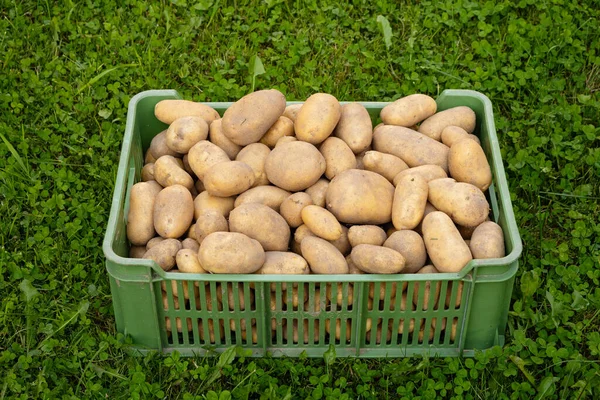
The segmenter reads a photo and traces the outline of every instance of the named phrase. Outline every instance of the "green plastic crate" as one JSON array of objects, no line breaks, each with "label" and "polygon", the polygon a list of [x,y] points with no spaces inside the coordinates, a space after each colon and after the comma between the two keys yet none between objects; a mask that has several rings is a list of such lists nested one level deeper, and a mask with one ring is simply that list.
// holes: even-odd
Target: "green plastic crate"
[{"label": "green plastic crate", "polygon": [[[461,105],[472,107],[478,118],[476,131],[492,168],[493,180],[488,196],[492,209],[491,218],[503,227],[507,255],[502,259],[472,260],[460,273],[379,275],[208,275],[165,272],[151,260],[127,258],[129,244],[125,234],[130,186],[139,181],[145,152],[152,138],[167,127],[153,116],[154,105],[161,100],[182,98],[175,90],[156,90],[139,93],[130,101],[126,127],[109,221],[103,245],[110,282],[116,321],[118,331],[131,337],[136,353],[177,351],[188,356],[223,351],[235,343],[252,351],[253,356],[298,356],[303,352],[312,357],[321,357],[332,343],[338,356],[375,357],[401,357],[415,355],[442,356],[473,356],[476,351],[503,344],[509,306],[522,245],[514,216],[495,129],[491,101],[476,91],[446,90],[437,99],[439,111]],[[381,109],[388,103],[363,102],[376,124]],[[222,114],[232,103],[206,103]],[[429,290],[430,296],[425,300],[425,287],[440,288],[439,300],[435,298],[436,290]],[[395,290],[406,284],[406,299],[395,295]]]}]

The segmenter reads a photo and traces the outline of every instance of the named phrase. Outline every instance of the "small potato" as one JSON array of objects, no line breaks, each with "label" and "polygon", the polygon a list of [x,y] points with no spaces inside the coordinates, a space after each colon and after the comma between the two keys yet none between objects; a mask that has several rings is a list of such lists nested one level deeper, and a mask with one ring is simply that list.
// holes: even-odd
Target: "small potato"
[{"label": "small potato", "polygon": [[393,155],[383,153],[376,151],[367,151],[363,158],[364,169],[380,174],[391,182],[393,182],[395,176],[399,173],[409,168],[407,164],[399,158]]},{"label": "small potato", "polygon": [[[406,292],[402,292],[400,296],[400,305],[399,310],[401,311],[405,311],[409,308],[412,312],[413,311],[413,307],[409,304],[407,304],[408,300],[407,299],[407,294]],[[394,311],[396,309],[396,305],[398,297],[397,293],[396,296],[390,298],[390,302],[389,307],[390,311]]]},{"label": "small potato", "polygon": [[177,252],[176,257],[176,264],[179,271],[185,273],[207,273],[202,267],[199,262],[197,255],[197,251],[183,248]]},{"label": "small potato", "polygon": [[230,197],[241,193],[252,187],[255,181],[255,171],[246,163],[239,161],[229,161],[214,165],[205,171],[203,182],[207,192],[212,196],[223,197]]},{"label": "small potato", "polygon": [[424,242],[429,256],[433,264],[439,272],[446,273],[454,273],[458,272],[472,260],[471,252],[448,215],[440,211],[435,211],[426,216],[422,224]]},{"label": "small potato", "polygon": [[454,142],[448,154],[448,166],[450,174],[456,181],[469,183],[484,191],[488,189],[492,182],[492,178],[491,169],[482,147],[470,138],[464,138]]},{"label": "small potato", "polygon": [[395,232],[387,239],[383,245],[385,247],[393,249],[402,254],[406,261],[403,273],[414,273],[421,269],[426,264],[427,256],[425,245],[421,236],[414,231],[408,230],[401,230],[396,232]]},{"label": "small potato", "polygon": [[182,241],[182,249],[188,249],[193,250],[196,254],[199,249],[199,244],[195,239],[191,238],[187,238]]},{"label": "small potato", "polygon": [[191,225],[194,215],[194,204],[190,191],[183,186],[179,185],[175,185],[164,188],[160,191],[156,197],[155,205],[153,213],[154,228],[159,235],[165,238],[178,238],[184,235]]},{"label": "small potato", "polygon": [[486,198],[482,191],[473,185],[461,182],[457,183],[454,179],[448,178],[430,180],[428,200],[434,207],[450,216],[455,223],[467,227],[477,226],[486,220],[489,214],[490,208]]},{"label": "small potato", "polygon": [[265,260],[264,264],[255,274],[283,274],[287,275],[306,274],[310,274],[310,269],[305,259],[299,255],[291,252],[267,251],[265,254]]},{"label": "small potato", "polygon": [[274,148],[280,138],[294,135],[294,122],[287,117],[282,115],[269,129],[261,139],[259,142],[271,148]]},{"label": "small potato", "polygon": [[292,136],[285,136],[281,138],[276,142],[275,147],[288,143],[298,141],[298,140],[296,137]]},{"label": "small potato", "polygon": [[346,256],[346,261],[348,265],[349,270],[348,271],[349,274],[364,274],[364,272],[357,267],[354,263],[351,258],[351,255],[347,255],[349,256]]},{"label": "small potato", "polygon": [[502,229],[499,225],[491,221],[487,221],[479,225],[473,232],[470,243],[470,249],[474,259],[501,258],[505,256],[505,252],[504,237]]},{"label": "small potato", "polygon": [[356,155],[368,149],[371,144],[373,133],[373,127],[371,118],[368,112],[364,106],[358,103],[350,103],[342,105],[340,119],[334,131],[334,136],[341,138]]},{"label": "small potato", "polygon": [[145,246],[131,246],[129,252],[129,258],[143,258],[143,257],[146,252],[147,251]]},{"label": "small potato", "polygon": [[[352,283],[347,283],[347,294],[344,293],[344,284],[342,283],[333,284],[327,283],[326,286],[326,296],[327,300],[331,302],[335,302],[339,307],[342,307],[344,303],[344,298],[346,306],[352,306],[353,302],[354,288]],[[335,294],[335,299],[332,298],[334,292]],[[333,289],[334,284],[336,289]]]},{"label": "small potato", "polygon": [[384,247],[367,244],[360,244],[352,249],[351,256],[353,261],[358,268],[367,273],[380,274],[391,274],[398,273],[404,269],[405,263],[404,257],[398,252],[392,249]]},{"label": "small potato", "polygon": [[[198,325],[198,329],[200,340],[208,343],[215,344],[217,335],[217,329],[215,328],[214,319],[208,319],[208,323],[204,320],[200,319]],[[224,336],[224,324],[221,319],[221,321],[218,325],[218,331],[219,337],[222,343]],[[204,325],[206,322],[208,333],[208,338],[206,335]]]},{"label": "small potato", "polygon": [[159,243],[165,240],[165,238],[158,236],[149,240],[146,245],[146,250],[148,250],[150,249]]},{"label": "small potato", "polygon": [[[433,295],[433,308],[436,309],[438,308],[438,303],[440,295],[441,285],[441,281],[426,281],[425,284],[422,307],[418,309],[419,291],[420,286],[419,282],[414,282],[413,302],[417,309],[421,310],[427,310],[429,307],[431,292],[432,282],[435,282],[435,291]],[[427,265],[420,269],[416,274],[434,274],[439,272],[435,267],[431,265]]]},{"label": "small potato", "polygon": [[196,230],[196,225],[197,224],[193,223],[188,230],[187,234],[187,238],[185,239],[189,238],[193,239],[195,242],[196,238],[196,233],[195,228]]},{"label": "small potato", "polygon": [[307,225],[304,224],[299,226],[296,230],[294,235],[294,239],[296,242],[301,243],[305,237],[311,236],[316,237],[316,236],[310,229]]},{"label": "small potato", "polygon": [[[283,338],[288,341],[295,344],[303,343],[304,344],[309,344],[309,337],[310,339],[309,330],[309,320],[303,320],[303,342],[300,342],[300,332],[298,323],[298,319],[293,319],[292,326],[292,338],[288,338],[288,333],[287,322],[283,329]],[[314,320],[314,324],[313,333],[314,331],[313,340],[314,343],[319,343],[319,320]]]},{"label": "small potato", "polygon": [[290,229],[287,223],[283,217],[275,211],[265,205],[256,203],[247,203],[235,208],[230,214],[229,221],[229,227],[231,232],[237,232],[242,233],[253,239],[257,240],[261,244],[265,251],[287,251],[290,237]]},{"label": "small potato", "polygon": [[474,112],[471,108],[464,106],[460,106],[441,111],[428,118],[419,125],[419,132],[437,141],[440,141],[442,132],[447,126],[457,126],[470,133],[474,132],[476,121],[476,116]]},{"label": "small potato", "polygon": [[280,91],[273,89],[268,90],[261,90],[250,93],[231,105],[225,112],[223,116],[222,125],[223,134],[234,143],[243,146],[253,143],[258,142],[283,113],[286,106],[286,100],[284,95]]},{"label": "small potato", "polygon": [[404,170],[399,173],[394,177],[393,182],[394,186],[397,186],[398,181],[403,177],[407,175],[418,175],[424,178],[428,182],[435,179],[447,178],[448,176],[446,172],[438,165],[423,165]]},{"label": "small potato", "polygon": [[356,158],[354,154],[344,141],[336,137],[329,137],[321,144],[319,149],[326,161],[326,167],[325,174],[328,179],[331,179],[343,171],[356,168]]},{"label": "small potato", "polygon": [[284,116],[288,118],[293,122],[295,122],[298,113],[303,104],[301,102],[300,104],[296,104],[288,105],[285,109],[283,115]]},{"label": "small potato", "polygon": [[392,211],[392,219],[394,227],[398,230],[412,230],[421,222],[424,212],[428,197],[428,184],[426,180],[419,175],[407,175],[399,180],[395,190]]},{"label": "small potato", "polygon": [[214,121],[210,124],[209,133],[210,142],[211,142],[220,148],[226,153],[229,158],[233,160],[242,149],[242,147],[234,143],[225,136],[222,131],[222,118]]},{"label": "small potato", "polygon": [[155,181],[139,182],[131,187],[129,202],[129,208],[127,216],[127,237],[132,244],[138,246],[142,246],[155,236],[155,232],[153,218],[156,202],[156,198],[163,188]]},{"label": "small potato", "polygon": [[[306,290],[303,291],[303,298],[300,298],[299,294],[298,285],[292,287],[291,294],[287,286],[285,290],[282,294],[283,303],[287,305],[288,309],[292,309],[296,310],[300,304],[304,304],[308,299],[308,291]],[[274,286],[272,283],[272,289]],[[289,297],[291,297],[291,302],[289,298]]]},{"label": "small potato", "polygon": [[[340,319],[336,319],[336,323],[335,334],[330,327],[330,320],[327,318],[325,328],[326,332],[331,336],[335,336],[336,340],[340,341],[342,336],[342,324]],[[351,320],[347,318],[345,325],[345,336],[346,336],[345,340],[346,342],[351,340],[352,332],[352,327]]]},{"label": "small potato", "polygon": [[[184,154],[182,159],[183,167],[184,170],[195,180],[197,180],[197,178],[191,167],[189,163],[189,158],[188,154]],[[195,183],[194,186],[195,187],[196,187]]]},{"label": "small potato", "polygon": [[464,282],[460,281],[452,281],[454,282],[449,282],[448,285],[446,295],[445,305],[450,308],[451,301],[452,297],[452,289],[454,284],[458,283],[457,290],[456,298],[454,306],[454,308],[459,308],[461,304],[463,290],[464,286]]},{"label": "small potato", "polygon": [[265,253],[259,242],[243,234],[235,232],[216,232],[207,236],[202,243],[198,254],[198,258],[203,268],[211,273],[246,274],[250,274],[256,272],[264,264],[265,258]]},{"label": "small potato", "polygon": [[405,281],[401,285],[398,291],[398,282],[392,282],[389,286],[387,282],[373,283],[374,282],[369,283],[369,298],[374,300],[375,296],[375,292],[378,288],[379,300],[380,301],[384,300],[386,295],[389,290],[390,294],[390,299],[394,299],[400,293],[402,293],[409,283]]},{"label": "small potato", "polygon": [[203,140],[194,145],[190,150],[188,154],[188,158],[190,166],[196,175],[200,180],[204,180],[204,174],[208,169],[216,164],[231,161],[225,152],[225,151],[213,144],[205,140]]},{"label": "small potato", "polygon": [[199,244],[210,234],[216,232],[229,232],[228,223],[222,214],[215,210],[210,209],[206,209],[201,212],[198,217],[196,224],[195,234],[196,240]]},{"label": "small potato", "polygon": [[462,128],[455,126],[448,126],[444,128],[441,134],[441,139],[442,143],[443,143],[449,147],[454,143],[459,140],[465,138],[470,138],[480,144],[480,141],[478,137],[472,134],[470,134]]},{"label": "small potato", "polygon": [[330,181],[324,178],[320,179],[314,184],[305,190],[306,193],[309,194],[312,200],[313,204],[321,207],[325,207],[326,195],[327,191]]},{"label": "small potato", "polygon": [[255,180],[254,186],[258,186],[269,185],[269,181],[265,172],[265,163],[270,151],[269,147],[261,143],[253,143],[243,148],[236,157],[236,160],[243,162],[250,166],[254,172]]},{"label": "small potato", "polygon": [[302,256],[304,257],[309,264],[312,272],[318,274],[344,274],[348,273],[348,266],[344,257],[340,251],[335,246],[323,239],[313,236],[307,236],[302,240],[301,245]]},{"label": "small potato", "polygon": [[296,136],[299,140],[310,143],[314,145],[321,143],[331,135],[339,120],[341,115],[341,107],[338,101],[334,96],[324,93],[317,93],[310,96],[305,102],[298,112],[294,125]]},{"label": "small potato", "polygon": [[348,234],[348,238],[352,247],[356,247],[360,244],[371,244],[377,246],[381,246],[385,241],[387,237],[385,231],[378,226],[374,225],[355,225],[350,228]]},{"label": "small potato", "polygon": [[342,234],[342,230],[341,226],[332,213],[321,207],[313,205],[305,206],[301,212],[302,220],[315,235],[329,241],[339,239]]},{"label": "small potato", "polygon": [[208,131],[209,127],[205,120],[201,117],[195,116],[185,116],[177,119],[171,123],[166,133],[166,142],[168,147],[172,150],[180,154],[187,154],[192,146],[201,140],[205,140],[208,136]]},{"label": "small potato", "polygon": [[315,146],[309,143],[297,141],[278,146],[271,151],[266,160],[265,167],[265,171],[270,182],[279,187],[285,190],[292,191],[301,191],[315,184],[325,171],[326,167],[326,163],[324,158]]},{"label": "small potato", "polygon": [[143,166],[141,173],[141,178],[143,182],[145,182],[155,180],[154,175],[154,163],[149,163]]},{"label": "small potato", "polygon": [[437,109],[437,105],[434,99],[429,96],[422,94],[414,94],[399,99],[388,105],[383,108],[380,115],[384,124],[411,127],[434,115]]},{"label": "small potato", "polygon": [[[167,311],[169,310],[168,297],[165,291],[161,291],[163,302],[163,308],[166,312]],[[175,297],[173,303],[173,309],[178,310],[180,309],[180,305],[178,300],[175,295]],[[163,280],[162,285],[164,288],[164,282]]]},{"label": "small potato", "polygon": [[220,118],[218,112],[212,108],[204,104],[186,100],[162,100],[156,104],[154,112],[157,119],[166,124],[171,124],[179,118],[189,116],[194,116],[203,118],[208,125],[213,121]]},{"label": "small potato", "polygon": [[[218,301],[224,304],[223,297],[223,290],[225,290],[227,297],[228,309],[231,311],[236,311],[235,302],[237,296],[239,306],[238,310],[242,311],[246,309],[245,294],[243,284],[239,283],[233,283],[229,282],[225,285],[221,285],[220,289],[216,292]],[[249,297],[250,303],[254,303],[255,299],[254,292],[248,288],[249,293]]]},{"label": "small potato", "polygon": [[328,241],[332,244],[345,256],[350,253],[350,252],[352,248],[349,241],[348,236],[348,228],[342,224],[341,229],[342,227],[342,233],[340,237],[338,239]]},{"label": "small potato", "polygon": [[144,164],[148,164],[153,163],[157,160],[156,159],[151,153],[150,150],[147,150],[146,153],[144,160]]},{"label": "small potato", "polygon": [[156,180],[161,186],[166,187],[174,185],[181,185],[191,191],[194,186],[194,182],[192,178],[184,169],[179,166],[174,157],[166,155],[157,159],[154,165],[154,176]]},{"label": "small potato", "polygon": [[182,248],[181,242],[175,239],[167,239],[162,241],[154,246],[145,253],[143,257],[145,259],[150,259],[156,262],[164,271],[168,271],[175,267],[176,261],[176,254]]},{"label": "small potato", "polygon": [[284,200],[291,195],[291,193],[275,186],[267,185],[269,186],[258,186],[250,189],[239,195],[235,200],[234,206],[239,208],[242,204],[253,203],[259,203],[267,206],[278,212],[280,211],[280,207]]},{"label": "small potato", "polygon": [[148,149],[148,153],[151,155],[154,160],[151,162],[155,162],[159,158],[164,155],[168,155],[176,157],[180,157],[180,154],[170,149],[167,144],[166,137],[166,130],[161,132],[153,138]]},{"label": "small potato", "polygon": [[299,226],[303,223],[301,213],[303,208],[314,203],[311,198],[307,193],[303,192],[298,192],[291,195],[284,200],[281,204],[280,213],[284,218],[290,227],[295,228]]},{"label": "small potato", "polygon": [[[170,333],[171,333],[172,329],[172,320],[176,320],[176,328],[179,333],[183,333],[183,329],[182,318],[178,317],[167,317],[165,324],[166,331]],[[192,322],[192,318],[183,318],[186,320],[187,330],[186,332],[191,332],[193,328]]]},{"label": "small potato", "polygon": [[226,197],[228,198],[212,196],[208,192],[204,191],[199,194],[194,200],[194,216],[196,220],[198,219],[201,214],[204,210],[211,209],[217,211],[221,214],[226,218],[228,218],[230,211],[233,210],[236,198],[232,197]]}]

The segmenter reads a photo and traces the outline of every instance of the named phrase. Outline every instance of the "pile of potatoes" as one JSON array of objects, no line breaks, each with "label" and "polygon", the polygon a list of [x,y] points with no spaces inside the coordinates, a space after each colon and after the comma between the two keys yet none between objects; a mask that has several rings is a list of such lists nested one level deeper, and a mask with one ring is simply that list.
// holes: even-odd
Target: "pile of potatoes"
[{"label": "pile of potatoes", "polygon": [[183,100],[162,100],[155,106],[155,117],[170,126],[153,139],[146,153],[140,182],[132,186],[127,221],[127,235],[131,243],[130,257],[153,259],[163,270],[187,273],[255,274],[378,274],[458,272],[472,259],[504,257],[505,253],[503,232],[500,226],[489,220],[490,209],[485,193],[492,182],[491,170],[478,138],[474,134],[477,116],[469,107],[461,106],[438,112],[435,100],[427,95],[415,94],[401,98],[383,108],[380,115],[382,123],[373,128],[371,117],[365,107],[357,103],[340,104],[333,95],[322,93],[313,94],[304,103],[286,106],[285,96],[277,90],[261,90],[243,97],[226,110],[221,118],[218,112],[204,104]]}]

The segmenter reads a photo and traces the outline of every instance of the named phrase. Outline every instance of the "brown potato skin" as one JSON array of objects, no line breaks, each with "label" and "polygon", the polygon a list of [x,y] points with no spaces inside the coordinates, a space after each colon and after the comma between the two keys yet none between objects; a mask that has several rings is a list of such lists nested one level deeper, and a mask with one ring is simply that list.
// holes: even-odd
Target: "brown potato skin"
[{"label": "brown potato skin", "polygon": [[298,113],[303,104],[304,103],[299,103],[301,104],[296,104],[288,105],[285,109],[283,115],[284,116],[288,118],[293,122],[295,122]]},{"label": "brown potato skin", "polygon": [[429,192],[428,199],[431,204],[440,211],[445,212],[457,224],[466,227],[475,227],[485,221],[488,217],[490,209],[489,204],[482,191],[476,187],[468,183],[458,182],[451,178],[433,180],[429,182]]},{"label": "brown potato skin", "polygon": [[492,182],[492,176],[491,169],[484,152],[481,146],[473,140],[467,137],[459,140],[454,143],[450,149],[448,156],[448,166],[450,174],[456,181],[469,183],[477,187],[482,191],[486,191]]},{"label": "brown potato skin", "polygon": [[424,242],[421,236],[413,230],[401,230],[393,233],[383,244],[384,247],[393,249],[402,254],[405,259],[405,268],[403,269],[403,273],[415,273],[421,269],[425,265],[427,258],[427,254]]},{"label": "brown potato skin", "polygon": [[218,112],[212,108],[204,104],[186,100],[169,100],[162,100],[156,104],[154,112],[157,119],[166,124],[171,124],[178,118],[189,116],[195,116],[203,118],[208,125],[213,121],[220,118]]},{"label": "brown potato skin", "polygon": [[344,141],[336,137],[329,137],[321,144],[319,149],[326,161],[326,167],[325,174],[328,179],[331,179],[343,171],[356,168],[356,158],[354,154]]},{"label": "brown potato skin", "polygon": [[224,216],[218,211],[211,209],[204,209],[199,215],[195,227],[195,239],[200,245],[204,239],[210,234],[216,232],[228,232],[229,230],[228,223]]},{"label": "brown potato skin", "polygon": [[426,180],[418,175],[406,175],[399,180],[395,190],[392,211],[392,219],[394,227],[398,230],[413,229],[420,223],[423,217],[428,197],[428,184]]},{"label": "brown potato skin", "polygon": [[277,146],[271,151],[266,160],[265,166],[265,170],[268,180],[275,185],[285,190],[294,192],[306,189],[316,183],[326,169],[326,163],[324,158],[315,146],[309,143],[299,141],[295,141]]},{"label": "brown potato skin", "polygon": [[291,195],[284,200],[281,204],[280,209],[280,213],[284,218],[287,222],[290,227],[296,228],[303,224],[301,212],[304,207],[313,204],[311,197],[307,193],[303,192],[298,192]]},{"label": "brown potato skin", "polygon": [[[425,286],[422,307],[419,309],[426,310],[429,308],[429,304],[431,293],[431,289],[432,283],[435,283],[435,290],[433,302],[434,309],[437,309],[439,305],[440,292],[441,288],[441,281],[425,281]],[[415,273],[420,274],[429,274],[440,273],[435,267],[431,265],[427,265],[422,268]],[[418,305],[419,289],[420,287],[419,282],[415,282],[414,287],[413,298],[413,302],[416,307]]]},{"label": "brown potato skin", "polygon": [[186,273],[207,273],[201,266],[197,256],[198,250],[195,251],[191,249],[183,249],[183,248],[177,252],[176,257],[176,264],[179,271]]},{"label": "brown potato skin", "polygon": [[138,182],[131,187],[129,209],[127,219],[127,236],[130,242],[135,246],[143,246],[155,236],[155,232],[153,218],[156,198],[162,188],[157,182],[153,181],[147,182]]},{"label": "brown potato skin", "polygon": [[184,235],[187,231],[192,222],[194,214],[194,206],[192,197],[190,191],[183,186],[179,185],[173,185],[161,190],[156,197],[153,213],[154,228],[158,234],[164,238],[178,238]]},{"label": "brown potato skin", "polygon": [[313,236],[306,236],[301,243],[301,247],[302,255],[309,264],[312,273],[319,274],[344,274],[348,273],[348,266],[344,257],[340,251],[335,246],[323,239]]},{"label": "brown potato skin", "polygon": [[252,187],[255,181],[255,171],[246,163],[239,161],[229,161],[214,165],[206,171],[203,180],[206,191],[212,196],[223,197],[231,197],[241,193]]},{"label": "brown potato skin", "polygon": [[231,210],[233,210],[236,198],[232,197],[219,197],[210,195],[207,191],[203,191],[194,200],[194,215],[195,219],[198,219],[203,211],[209,209],[215,210],[222,214],[227,219]]},{"label": "brown potato skin", "polygon": [[433,264],[437,270],[443,273],[455,273],[460,271],[472,258],[471,252],[452,221],[446,214],[440,211],[436,211],[431,213],[425,217],[422,227],[423,231],[423,236],[427,252]]},{"label": "brown potato skin", "polygon": [[287,251],[290,237],[290,229],[285,219],[275,211],[267,206],[257,203],[247,203],[236,208],[230,213],[229,220],[229,228],[231,232],[238,232],[258,241],[266,251]]},{"label": "brown potato skin", "polygon": [[349,103],[341,106],[341,114],[340,119],[333,133],[337,137],[343,140],[354,153],[358,154],[367,150],[370,146],[372,141],[373,131],[372,121],[368,112],[364,106],[358,103]]},{"label": "brown potato skin", "polygon": [[453,126],[447,126],[442,130],[441,135],[441,140],[446,146],[451,147],[453,143],[461,139],[471,137],[477,137],[470,134],[461,127]]},{"label": "brown potato skin", "polygon": [[435,179],[447,178],[448,176],[446,172],[438,165],[423,165],[404,170],[399,173],[394,177],[393,182],[394,186],[397,186],[398,182],[403,176],[408,175],[418,175],[424,178],[428,182]]},{"label": "brown potato skin", "polygon": [[287,143],[298,141],[298,140],[296,137],[292,136],[285,136],[281,138],[280,138],[275,145],[275,147],[279,147],[277,146]]},{"label": "brown potato skin", "polygon": [[188,154],[188,159],[190,166],[195,174],[200,180],[204,180],[204,175],[207,170],[214,165],[223,162],[228,162],[230,160],[226,153],[222,149],[208,141],[204,140],[197,143],[191,148]]},{"label": "brown potato skin", "polygon": [[192,146],[201,140],[205,140],[208,136],[209,126],[203,118],[195,116],[187,116],[176,119],[168,128],[166,134],[166,142],[168,147],[172,150],[180,154],[187,154]]},{"label": "brown potato skin", "polygon": [[352,249],[351,256],[352,260],[356,266],[364,272],[375,274],[391,274],[400,273],[404,268],[405,264],[405,260],[403,256],[393,249],[384,247],[367,244],[360,244]]},{"label": "brown potato skin", "polygon": [[154,246],[145,253],[143,257],[145,259],[151,259],[155,261],[164,271],[168,271],[172,269],[175,265],[176,261],[176,256],[177,252],[181,249],[181,242],[175,239],[167,239],[162,241]]},{"label": "brown potato skin", "polygon": [[299,140],[310,143],[314,145],[321,143],[331,135],[339,120],[341,115],[341,107],[338,101],[334,96],[324,93],[315,93],[308,98],[298,112],[294,125],[296,136]]},{"label": "brown potato skin", "polygon": [[179,165],[174,157],[168,155],[164,155],[157,159],[154,165],[154,178],[161,186],[166,187],[174,185],[182,185],[191,191],[194,186],[193,178],[182,168]]},{"label": "brown potato skin", "polygon": [[170,149],[167,144],[166,135],[166,129],[154,137],[151,142],[147,152],[154,160],[151,162],[155,162],[159,158],[164,155],[169,155],[175,157],[180,157],[180,154]]},{"label": "brown potato skin", "polygon": [[330,181],[321,177],[316,183],[305,190],[306,193],[309,194],[312,200],[313,204],[321,207],[325,207],[326,201],[326,195],[327,191]]},{"label": "brown potato skin", "polygon": [[261,143],[253,143],[243,148],[236,157],[236,160],[243,162],[250,166],[254,172],[255,180],[254,186],[258,186],[269,185],[269,181],[265,172],[265,163],[270,151],[269,147]]},{"label": "brown potato skin", "polygon": [[235,159],[238,154],[242,149],[242,147],[234,143],[225,136],[222,131],[222,119],[214,120],[210,125],[209,132],[209,136],[210,142],[214,144],[223,150],[231,160]]},{"label": "brown potato skin", "polygon": [[154,175],[154,163],[148,163],[142,168],[141,175],[141,180],[144,182],[155,180]]},{"label": "brown potato skin", "polygon": [[386,241],[387,237],[386,233],[383,229],[376,225],[355,225],[350,227],[348,233],[348,238],[350,243],[353,248],[361,244],[370,244],[380,246]]},{"label": "brown potato skin", "polygon": [[149,240],[146,245],[146,250],[148,250],[155,246],[157,244],[165,240],[165,238],[158,236],[156,236]]},{"label": "brown potato skin", "polygon": [[437,141],[440,141],[442,132],[447,126],[457,126],[470,133],[474,131],[476,123],[476,116],[473,110],[465,106],[460,106],[441,111],[424,120],[419,127],[419,132]]},{"label": "brown potato skin", "polygon": [[342,234],[341,235],[338,239],[328,241],[332,244],[345,256],[350,253],[350,252],[352,248],[349,241],[348,236],[348,230],[349,230],[346,226],[342,225],[341,226],[342,230]]},{"label": "brown potato skin", "polygon": [[383,176],[391,182],[393,182],[395,176],[396,176],[401,172],[409,168],[407,164],[399,158],[393,155],[379,152],[377,151],[368,151],[364,154],[363,161],[364,169],[377,173]]},{"label": "brown potato skin", "polygon": [[280,138],[288,136],[294,136],[294,122],[286,116],[282,115],[269,129],[261,139],[259,143],[266,145],[270,148],[274,148]]},{"label": "brown potato skin", "polygon": [[414,94],[399,99],[384,107],[381,112],[380,116],[384,124],[389,125],[394,125],[407,127],[411,127],[434,115],[437,110],[437,105],[434,99],[429,96],[422,94]]},{"label": "brown potato skin", "polygon": [[304,223],[315,235],[329,241],[336,240],[340,238],[342,234],[342,227],[331,212],[321,207],[313,205],[308,205],[302,209],[301,216]]},{"label": "brown potato skin", "polygon": [[[195,240],[197,239],[188,237],[181,242],[182,244],[182,249],[188,249],[193,250],[196,254],[199,249],[199,243]],[[195,229],[195,223],[194,226],[194,231]]]},{"label": "brown potato skin", "polygon": [[256,272],[264,264],[265,258],[265,253],[259,242],[243,234],[235,232],[216,232],[207,236],[200,246],[198,257],[200,263],[204,269],[211,273],[240,274],[248,274]]},{"label": "brown potato skin", "polygon": [[130,259],[131,258],[143,258],[143,256],[146,252],[147,251],[145,246],[131,246],[128,254]]},{"label": "brown potato skin", "polygon": [[260,274],[310,274],[310,269],[305,259],[300,255],[290,252],[268,251],[267,250],[264,265],[255,273]]},{"label": "brown potato skin", "polygon": [[505,250],[504,237],[502,228],[496,223],[491,221],[487,221],[479,225],[473,232],[469,246],[475,259],[501,258],[506,255]]},{"label": "brown potato skin", "polygon": [[243,204],[250,203],[259,203],[267,206],[278,212],[280,211],[280,207],[284,200],[291,195],[291,193],[275,186],[268,185],[266,186],[257,186],[242,193],[235,199],[235,207],[238,207]]}]

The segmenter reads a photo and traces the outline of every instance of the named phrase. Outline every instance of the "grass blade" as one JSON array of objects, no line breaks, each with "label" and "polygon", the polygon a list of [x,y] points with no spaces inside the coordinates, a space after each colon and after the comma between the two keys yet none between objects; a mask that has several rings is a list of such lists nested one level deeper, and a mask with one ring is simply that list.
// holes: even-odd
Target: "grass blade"
[{"label": "grass blade", "polygon": [[12,155],[14,157],[21,168],[26,175],[30,175],[27,169],[25,164],[19,154],[16,150],[4,135],[0,132],[0,137],[3,141]]}]

